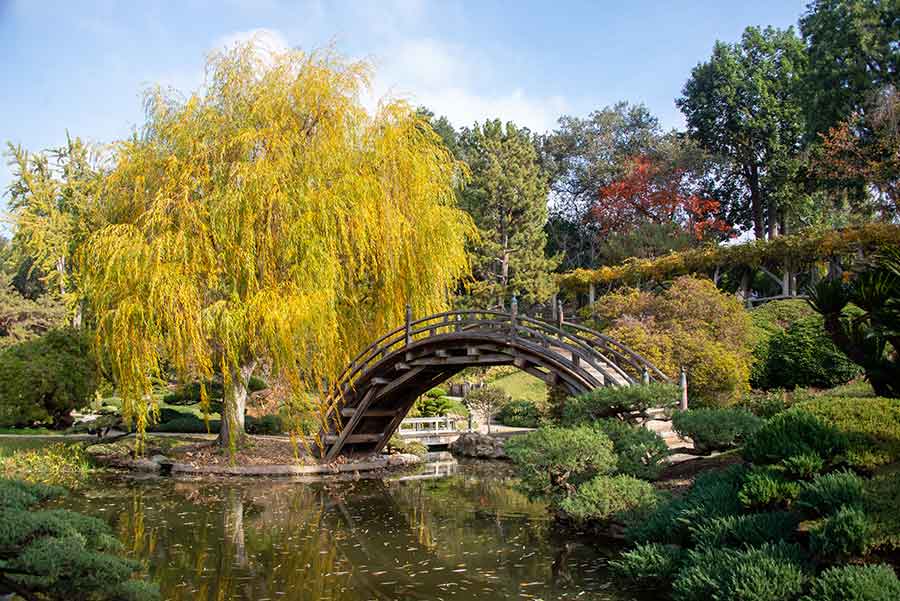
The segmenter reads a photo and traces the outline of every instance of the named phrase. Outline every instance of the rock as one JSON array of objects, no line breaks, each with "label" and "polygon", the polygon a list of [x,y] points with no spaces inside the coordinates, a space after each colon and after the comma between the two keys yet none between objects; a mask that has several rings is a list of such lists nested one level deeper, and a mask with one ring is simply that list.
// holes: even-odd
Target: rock
[{"label": "rock", "polygon": [[458,439],[449,445],[450,450],[453,454],[468,457],[487,459],[503,459],[507,458],[504,448],[504,441],[487,435],[474,432],[462,434]]},{"label": "rock", "polygon": [[145,458],[140,458],[132,461],[130,466],[132,470],[143,472],[157,472],[161,469],[160,464]]},{"label": "rock", "polygon": [[156,454],[150,457],[150,461],[151,461],[159,465],[170,462],[170,459],[164,455],[160,454]]},{"label": "rock", "polygon": [[387,465],[390,467],[398,467],[403,466],[416,465],[423,462],[423,458],[417,455],[408,453],[400,453],[388,456],[387,461]]}]

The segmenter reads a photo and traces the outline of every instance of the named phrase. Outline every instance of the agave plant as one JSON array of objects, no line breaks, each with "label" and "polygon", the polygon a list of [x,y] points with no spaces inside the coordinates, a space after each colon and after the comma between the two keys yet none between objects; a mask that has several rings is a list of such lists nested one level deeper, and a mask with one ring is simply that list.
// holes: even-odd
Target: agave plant
[{"label": "agave plant", "polygon": [[810,292],[810,305],[823,316],[825,328],[837,346],[853,361],[863,368],[869,381],[878,395],[893,398],[900,397],[900,311],[900,249],[892,248],[884,250],[868,261],[862,263],[851,272],[848,279],[828,279],[820,281]]}]

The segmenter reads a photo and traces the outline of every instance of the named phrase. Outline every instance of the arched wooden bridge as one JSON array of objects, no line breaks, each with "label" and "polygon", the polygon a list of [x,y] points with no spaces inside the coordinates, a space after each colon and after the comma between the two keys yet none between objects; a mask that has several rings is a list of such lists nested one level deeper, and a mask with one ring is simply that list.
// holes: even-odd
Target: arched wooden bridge
[{"label": "arched wooden bridge", "polygon": [[666,376],[641,356],[616,340],[582,326],[558,320],[555,324],[518,314],[514,302],[510,312],[487,310],[449,311],[413,321],[408,308],[406,323],[375,341],[355,358],[339,380],[329,420],[330,432],[324,432],[325,460],[332,460],[343,452],[372,453],[382,449],[419,396],[466,367],[512,365],[553,385],[561,385],[573,395],[583,393],[600,386],[633,384],[637,381],[667,381]]}]

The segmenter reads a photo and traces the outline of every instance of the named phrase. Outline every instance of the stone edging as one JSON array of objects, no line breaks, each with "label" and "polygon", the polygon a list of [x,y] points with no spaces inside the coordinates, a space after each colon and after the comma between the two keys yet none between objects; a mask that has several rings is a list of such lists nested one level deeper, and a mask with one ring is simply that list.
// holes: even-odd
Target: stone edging
[{"label": "stone edging", "polygon": [[278,476],[323,475],[371,471],[389,468],[410,466],[422,463],[422,459],[414,456],[400,455],[395,455],[374,460],[344,463],[301,465],[281,464],[275,465],[240,466],[216,465],[197,465],[173,462],[170,470],[171,474],[254,476]]}]

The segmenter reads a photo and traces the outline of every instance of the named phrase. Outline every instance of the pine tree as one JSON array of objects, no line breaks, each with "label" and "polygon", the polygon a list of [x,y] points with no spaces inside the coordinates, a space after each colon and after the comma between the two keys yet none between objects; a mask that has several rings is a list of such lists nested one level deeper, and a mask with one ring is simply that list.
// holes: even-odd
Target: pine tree
[{"label": "pine tree", "polygon": [[471,291],[476,303],[483,305],[504,304],[516,293],[530,304],[547,301],[556,288],[551,272],[559,265],[559,258],[545,256],[548,185],[546,175],[541,171],[535,146],[529,130],[495,120],[462,131],[459,142],[462,155],[471,170],[471,181],[463,193],[462,205],[472,216],[479,230],[481,239],[473,247],[473,268],[475,279]]}]

